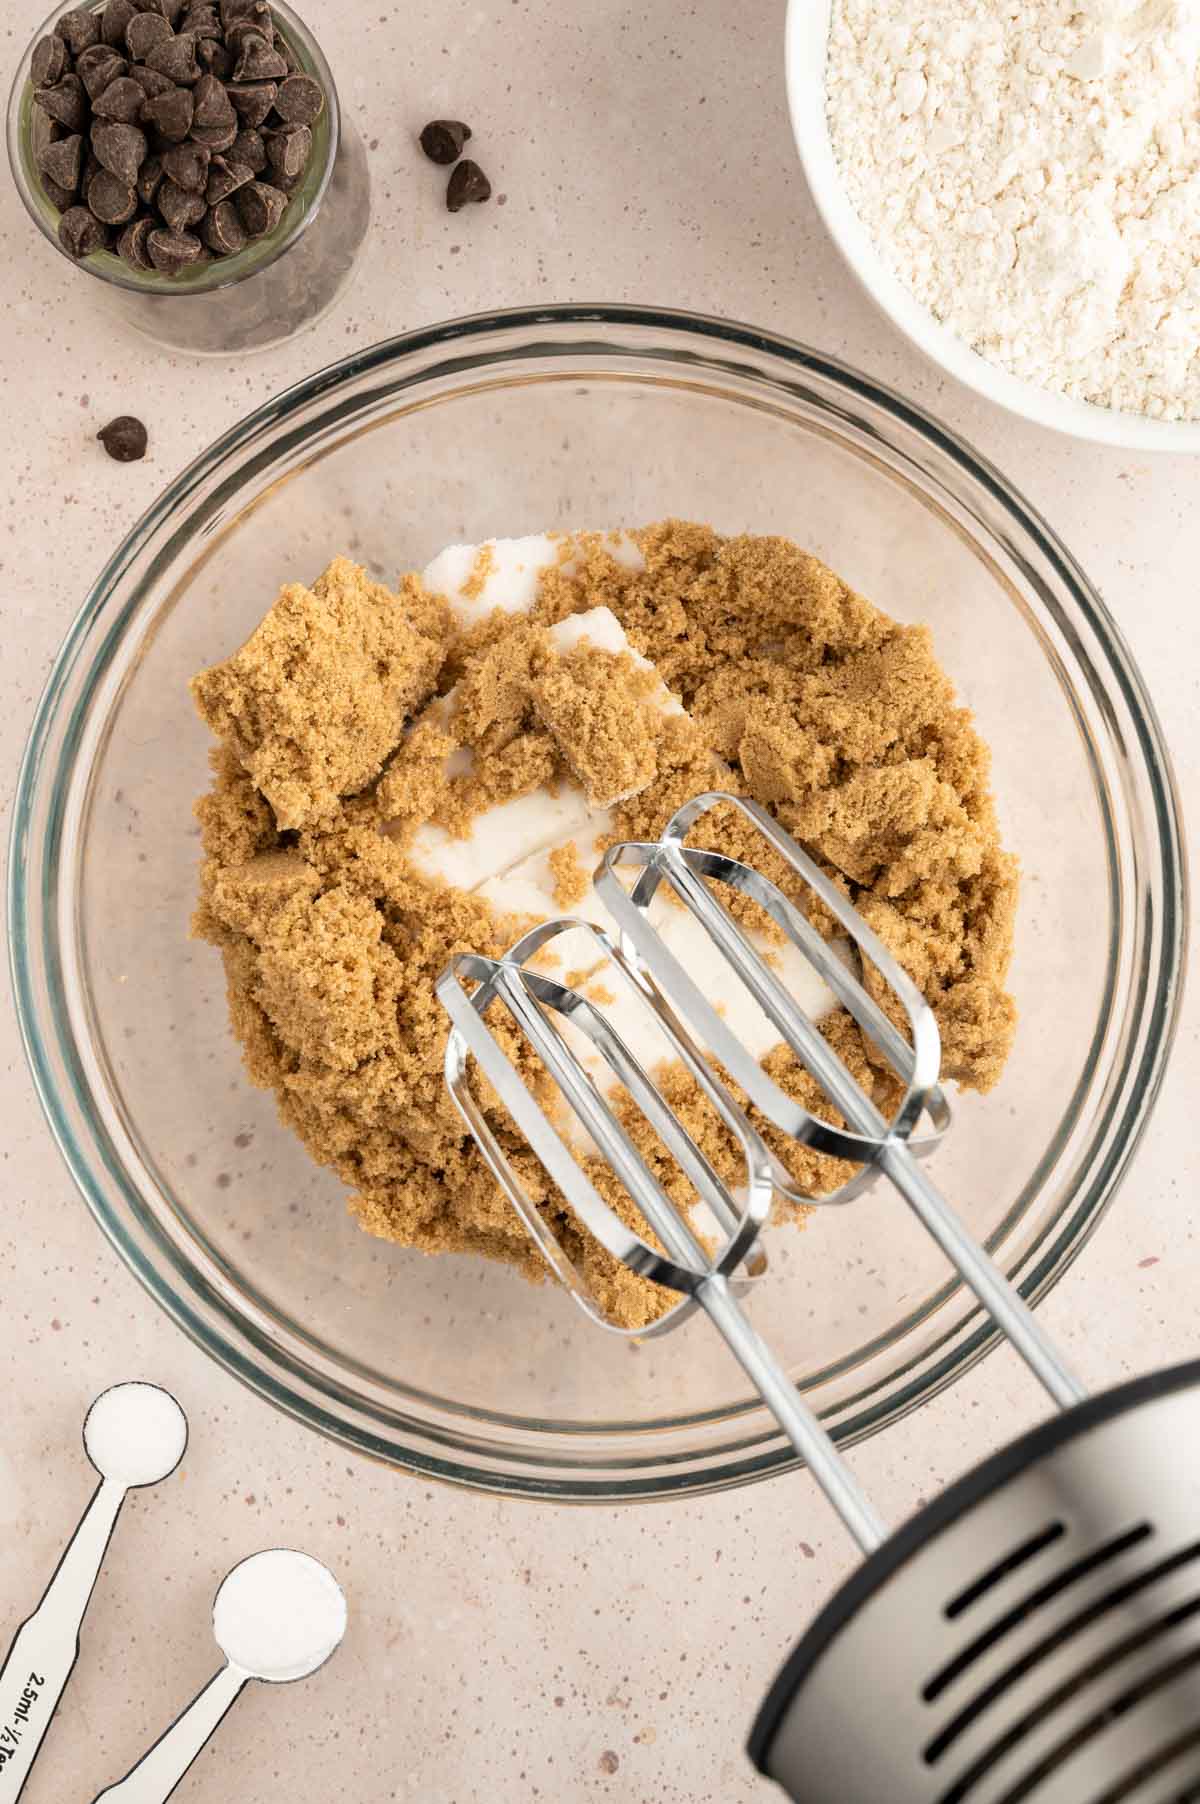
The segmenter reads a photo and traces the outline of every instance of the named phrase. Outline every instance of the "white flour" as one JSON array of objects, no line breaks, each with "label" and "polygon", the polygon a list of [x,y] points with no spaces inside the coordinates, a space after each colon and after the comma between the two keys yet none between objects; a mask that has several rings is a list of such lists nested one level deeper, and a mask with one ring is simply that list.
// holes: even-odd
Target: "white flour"
[{"label": "white flour", "polygon": [[923,304],[987,359],[1028,380],[1108,407],[1170,419],[1200,418],[1200,0],[834,0],[827,71],[828,125],[850,197],[886,261]]}]

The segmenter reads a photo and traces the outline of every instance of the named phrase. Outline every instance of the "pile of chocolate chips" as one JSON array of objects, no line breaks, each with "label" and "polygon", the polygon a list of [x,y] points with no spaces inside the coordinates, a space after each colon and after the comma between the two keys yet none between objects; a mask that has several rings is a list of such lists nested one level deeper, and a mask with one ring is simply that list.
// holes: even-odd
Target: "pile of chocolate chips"
[{"label": "pile of chocolate chips", "polygon": [[82,7],[66,14],[34,48],[30,65],[35,100],[53,123],[38,158],[43,189],[60,212],[59,242],[75,258],[112,246],[136,270],[176,275],[204,258],[231,256],[276,227],[311,158],[313,126],[325,107],[325,94],[316,79],[299,71],[288,42],[276,32],[268,0],[107,0],[102,11]]}]

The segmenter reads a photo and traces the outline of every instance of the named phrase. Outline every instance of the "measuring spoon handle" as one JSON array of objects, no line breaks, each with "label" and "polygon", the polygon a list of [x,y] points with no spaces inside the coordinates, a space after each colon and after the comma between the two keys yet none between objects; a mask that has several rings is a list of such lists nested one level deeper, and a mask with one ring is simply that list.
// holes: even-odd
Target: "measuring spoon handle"
[{"label": "measuring spoon handle", "polygon": [[80,1628],[125,1495],[125,1487],[106,1479],[98,1487],[36,1610],[18,1630],[0,1673],[0,1804],[16,1804],[52,1717],[78,1657]]},{"label": "measuring spoon handle", "polygon": [[247,1675],[227,1664],[217,1674],[124,1778],[97,1795],[92,1804],[164,1804],[237,1698],[247,1681]]}]

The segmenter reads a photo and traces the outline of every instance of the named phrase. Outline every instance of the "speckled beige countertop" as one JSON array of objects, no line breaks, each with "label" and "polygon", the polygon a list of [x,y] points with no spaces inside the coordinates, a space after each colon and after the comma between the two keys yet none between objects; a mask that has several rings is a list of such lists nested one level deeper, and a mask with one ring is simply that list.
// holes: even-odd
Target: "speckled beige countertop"
[{"label": "speckled beige countertop", "polygon": [[[847,1541],[805,1475],[684,1506],[582,1512],[498,1503],[404,1479],[305,1435],[215,1367],[157,1311],[94,1228],[63,1170],[32,1096],[7,994],[0,1013],[2,1232],[0,1266],[0,1643],[32,1605],[91,1486],[77,1436],[86,1400],[126,1375],[154,1376],[175,1389],[192,1417],[192,1454],[171,1489],[132,1498],[87,1624],[85,1654],[26,1794],[29,1804],[86,1800],[120,1773],[214,1667],[206,1610],[220,1574],[253,1547],[286,1541],[313,1550],[344,1578],[354,1614],[345,1653],[314,1681],[279,1693],[254,1687],[177,1794],[197,1804],[437,1799],[452,1804],[619,1799],[636,1804],[742,1804],[772,1795],[743,1758],[744,1733],[780,1655],[853,1563]],[[84,589],[112,545],[180,466],[246,410],[306,372],[389,333],[495,305],[571,299],[660,302],[729,315],[797,336],[855,363],[939,413],[1012,476],[1081,558],[1122,623],[1160,709],[1189,807],[1200,793],[1200,691],[1195,584],[1200,561],[1200,463],[1093,450],[1017,424],[940,379],[874,314],[824,239],[795,166],[782,97],[782,0],[732,9],[726,1],[515,0],[450,8],[428,0],[306,5],[371,152],[376,222],[356,286],[314,333],[219,374],[97,331],[90,286],[36,237],[7,181],[0,186],[0,471],[0,799],[6,816],[33,703]],[[1193,992],[1154,1125],[1116,1207],[1044,1312],[1086,1380],[1099,1385],[1200,1350],[1196,1107],[1200,1014]],[[1040,1397],[1012,1355],[999,1353],[904,1426],[858,1450],[853,1461],[886,1516],[895,1519],[1041,1411]],[[435,205],[436,175],[413,151],[413,130],[439,112],[474,120],[500,204],[451,218]],[[91,437],[109,417],[130,410],[149,422],[152,455],[131,468],[107,461]],[[32,6],[0,0],[5,80],[38,18]]]}]

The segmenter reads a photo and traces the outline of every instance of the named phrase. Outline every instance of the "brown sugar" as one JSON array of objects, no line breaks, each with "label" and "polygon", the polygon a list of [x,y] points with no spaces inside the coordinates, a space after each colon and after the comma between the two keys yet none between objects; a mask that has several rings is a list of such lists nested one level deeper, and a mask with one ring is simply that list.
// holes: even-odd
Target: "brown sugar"
[{"label": "brown sugar", "polygon": [[376,777],[399,740],[407,717],[432,691],[441,660],[441,650],[408,620],[402,601],[345,558],[337,558],[311,588],[289,584],[247,642],[226,661],[196,675],[191,690],[203,719],[241,762],[284,830],[302,827],[334,813],[343,797],[357,792]]},{"label": "brown sugar", "polygon": [[534,678],[531,691],[536,714],[553,738],[591,806],[605,807],[639,793],[651,784],[657,772],[657,724],[662,720],[648,693],[657,685],[652,674],[638,667],[628,653],[611,653],[585,643],[568,654],[552,656]]},{"label": "brown sugar", "polygon": [[[480,811],[514,797],[579,781],[611,798],[614,838],[653,838],[681,803],[711,787],[743,792],[766,804],[848,895],[926,995],[942,1031],[944,1072],[968,1088],[987,1089],[999,1078],[1012,1043],[1016,1012],[1006,988],[1017,888],[1016,865],[998,841],[986,748],[936,660],[928,631],[895,623],[808,554],[781,538],[721,537],[709,528],[671,520],[637,533],[645,568],[615,558],[604,534],[564,537],[528,614],[493,613],[465,633],[411,575],[393,596],[341,558],[310,589],[288,588],[242,651],[196,680],[197,706],[225,743],[214,753],[214,785],[198,805],[205,855],[194,931],[222,949],[232,1018],[252,1081],[275,1092],[284,1122],[351,1187],[351,1209],[367,1231],[425,1251],[482,1253],[542,1278],[544,1266],[446,1096],[442,1066],[447,1028],[433,985],[454,952],[503,953],[532,922],[421,872],[410,851],[425,823],[466,839]],[[614,1321],[639,1327],[662,1313],[664,1295],[613,1260],[578,1224],[493,1097],[488,1115],[526,1190]],[[549,626],[594,607],[606,607],[687,711],[667,714],[650,705],[654,676],[629,657],[585,647],[552,656]],[[685,1071],[668,1065],[656,1075],[717,1171],[737,1182],[738,1147]],[[788,890],[795,881],[736,810],[718,810],[701,825],[703,841],[761,868]],[[820,1029],[886,1109],[893,1091],[849,1014],[835,1009]],[[592,858],[577,838],[550,850],[555,907],[570,912],[585,897]],[[846,1168],[766,1131],[801,1190],[822,1195],[844,1179]],[[686,1204],[683,1177],[628,1101],[613,1101],[664,1187]],[[813,1111],[833,1118],[808,1077],[782,1046],[763,1061],[777,1082]],[[540,1100],[553,1100],[544,1072],[501,1016],[497,1034]],[[599,1160],[579,1154],[597,1186],[630,1221],[630,1205]],[[605,969],[569,973],[599,1005],[612,992]],[[864,979],[891,1006],[869,966]]]}]

